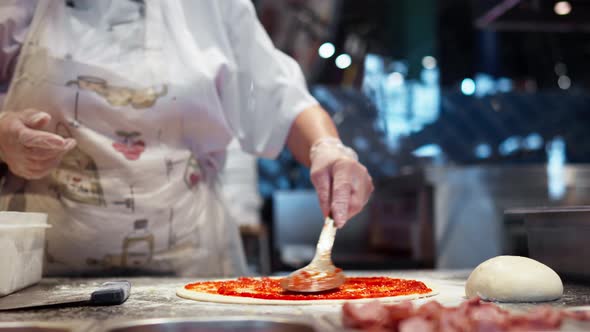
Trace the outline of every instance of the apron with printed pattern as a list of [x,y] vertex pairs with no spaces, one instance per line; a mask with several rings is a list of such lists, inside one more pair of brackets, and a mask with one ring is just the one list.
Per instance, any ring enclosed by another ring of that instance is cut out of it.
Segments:
[[[0,201],[2,209],[48,212],[52,227],[47,234],[45,270],[48,275],[90,274],[108,272],[174,273],[178,275],[203,276],[230,276],[246,274],[244,258],[237,228],[224,207],[218,186],[218,170],[223,159],[224,150],[198,154],[190,137],[194,131],[186,124],[198,121],[209,121],[212,128],[219,124],[216,118],[198,118],[198,99],[210,97],[211,90],[198,88],[207,79],[194,72],[194,84],[178,83],[167,75],[166,66],[175,66],[174,61],[163,54],[163,36],[170,33],[162,22],[161,12],[173,4],[155,0],[146,0],[144,4],[134,1],[108,2],[124,9],[106,11],[105,16],[112,24],[102,31],[98,28],[88,30],[82,35],[99,45],[108,37],[122,44],[118,49],[109,48],[105,51],[123,67],[133,63],[133,68],[122,74],[112,67],[99,65],[102,50],[97,47],[93,63],[77,56],[75,39],[64,22],[85,22],[85,13],[66,6],[65,1],[40,1],[27,40],[23,46],[4,106],[5,110],[16,111],[33,108],[48,112],[52,117],[48,130],[65,137],[76,138],[77,146],[64,157],[61,164],[50,176],[38,181],[26,181],[11,175],[6,181]],[[124,17],[108,17],[122,11]]]

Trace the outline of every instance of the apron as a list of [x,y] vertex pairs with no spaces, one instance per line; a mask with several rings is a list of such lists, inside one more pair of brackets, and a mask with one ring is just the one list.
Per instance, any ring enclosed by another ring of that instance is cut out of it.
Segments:
[[[155,273],[208,277],[244,275],[246,266],[237,225],[228,214],[221,198],[218,173],[223,163],[225,148],[232,137],[215,137],[215,128],[225,126],[222,117],[207,111],[202,101],[215,102],[215,83],[201,71],[177,61],[175,57],[199,59],[200,54],[179,54],[183,49],[175,47],[174,42],[181,39],[182,23],[170,24],[170,18],[182,14],[176,1],[145,0],[145,4],[135,1],[78,1],[75,8],[66,7],[65,1],[39,1],[28,37],[23,46],[4,106],[5,110],[16,111],[33,108],[47,112],[53,116],[47,130],[77,140],[77,146],[64,157],[59,167],[49,177],[29,182],[12,175],[7,178],[0,201],[2,210],[47,212],[52,226],[48,231],[45,252],[45,274],[52,275]],[[219,143],[203,145],[199,143],[211,138]]]

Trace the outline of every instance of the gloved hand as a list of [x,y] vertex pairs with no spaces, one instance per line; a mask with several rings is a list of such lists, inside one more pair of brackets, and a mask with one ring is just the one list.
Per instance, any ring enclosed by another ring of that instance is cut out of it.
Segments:
[[39,179],[49,174],[60,163],[63,156],[77,144],[73,138],[64,138],[58,135],[40,130],[48,124],[51,118],[50,114],[32,109],[19,112],[0,112],[0,157],[8,166],[12,173],[27,179]]
[[315,142],[310,150],[311,168],[311,180],[317,191],[322,211],[326,217],[331,214],[336,226],[340,228],[352,217],[362,210],[374,189],[371,177],[365,167],[359,163],[356,153],[350,148],[343,145],[339,139],[332,137],[325,137]]

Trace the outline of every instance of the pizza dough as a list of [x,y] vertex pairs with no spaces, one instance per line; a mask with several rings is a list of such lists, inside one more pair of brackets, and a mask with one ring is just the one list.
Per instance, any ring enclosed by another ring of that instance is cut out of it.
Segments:
[[563,284],[557,273],[547,266],[533,259],[519,256],[499,256],[490,259],[478,265],[468,278],[465,288],[467,298],[479,297],[485,300],[504,302],[533,302],[550,301],[560,298],[563,294]]
[[187,299],[204,302],[210,302],[232,304],[276,305],[319,305],[317,304],[329,305],[342,304],[346,302],[360,303],[364,303],[378,300],[382,302],[396,302],[412,300],[420,298],[430,297],[438,294],[438,292],[431,283],[423,282],[433,291],[429,293],[405,295],[393,297],[372,298],[360,299],[337,299],[315,300],[287,300],[263,299],[247,297],[229,296],[194,291],[188,290],[183,287],[178,288],[176,292],[177,296]]

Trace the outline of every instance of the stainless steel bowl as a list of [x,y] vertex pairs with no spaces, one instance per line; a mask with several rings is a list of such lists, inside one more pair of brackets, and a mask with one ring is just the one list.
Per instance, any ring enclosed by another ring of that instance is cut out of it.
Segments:
[[45,327],[41,327],[29,326],[25,324],[24,324],[20,326],[8,327],[0,327],[0,332],[69,332],[72,330],[66,329],[57,328]]
[[0,332],[72,332],[73,330],[67,327],[62,324],[56,323],[52,323],[16,322],[2,322],[0,325]]
[[212,332],[238,331],[243,332],[269,332],[273,331],[282,332],[317,332],[314,328],[306,323],[293,321],[284,319],[264,319],[248,317],[220,317],[216,318],[196,319],[184,319],[180,318],[168,319],[153,319],[130,321],[110,326],[105,329],[105,331],[112,332],[199,332],[203,331]]
[[571,207],[546,207],[508,210],[504,213],[512,218],[516,217],[524,219],[530,257],[547,265],[556,271],[560,276],[573,280],[590,282],[590,206],[575,206]]

